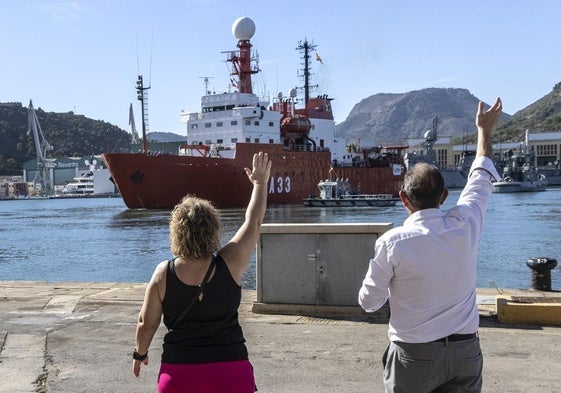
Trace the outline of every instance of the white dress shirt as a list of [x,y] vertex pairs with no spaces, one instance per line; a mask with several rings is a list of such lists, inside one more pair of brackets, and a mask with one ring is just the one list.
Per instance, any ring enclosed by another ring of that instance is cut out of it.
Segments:
[[407,218],[402,226],[394,228],[383,234],[375,243],[375,256],[370,261],[368,270],[359,293],[359,304],[368,312],[377,311],[389,297],[390,317],[388,334],[391,341],[401,341],[411,343],[429,342],[453,334],[465,334],[477,332],[479,319],[476,301],[476,273],[478,242],[482,232],[484,217],[492,190],[492,182],[500,178],[492,161],[486,157],[477,157],[472,164],[467,183],[460,196],[456,206],[445,213],[436,208],[416,211]]

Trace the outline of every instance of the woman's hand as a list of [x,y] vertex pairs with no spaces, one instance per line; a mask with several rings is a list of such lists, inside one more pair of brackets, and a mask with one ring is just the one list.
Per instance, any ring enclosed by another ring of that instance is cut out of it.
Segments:
[[246,167],[244,169],[250,181],[255,185],[266,185],[268,181],[270,175],[271,165],[271,161],[269,161],[267,153],[260,152],[253,155],[253,169],[251,170]]
[[148,365],[148,355],[143,361],[137,360],[133,360],[133,372],[136,377],[138,377],[140,373],[141,363],[144,363],[144,365]]

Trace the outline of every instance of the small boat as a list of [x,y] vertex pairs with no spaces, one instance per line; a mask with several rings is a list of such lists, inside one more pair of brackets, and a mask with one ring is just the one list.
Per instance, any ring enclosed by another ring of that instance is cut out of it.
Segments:
[[[545,175],[539,172],[534,164],[535,158],[533,151],[528,151],[528,131],[526,131],[526,142],[521,143],[518,151],[510,150],[504,154],[506,159],[502,162],[502,171],[503,175],[500,181],[493,183],[493,193],[537,192],[538,191],[545,191],[548,184]],[[500,169],[497,163],[497,169]]]
[[548,183],[543,175],[541,175],[542,177],[536,180],[518,181],[515,180],[510,177],[504,177],[501,181],[493,183],[493,193],[505,193],[526,192],[530,192],[545,191]]
[[[327,180],[323,180],[318,183],[318,187],[320,191],[319,197],[312,197],[304,199],[304,205],[310,207],[382,207],[395,206],[397,198],[390,194],[363,194],[352,191],[348,180],[337,179],[333,180],[331,178]],[[330,171],[330,175],[334,172]]]

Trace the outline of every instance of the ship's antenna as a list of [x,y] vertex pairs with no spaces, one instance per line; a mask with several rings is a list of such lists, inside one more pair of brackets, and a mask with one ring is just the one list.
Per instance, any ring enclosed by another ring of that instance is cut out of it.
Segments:
[[154,37],[154,33],[152,30],[152,36],[150,54],[150,58],[149,71],[149,75],[148,88],[152,87],[151,86],[151,77],[152,65],[153,55]]
[[209,80],[210,79],[214,77],[206,76],[201,76],[200,79],[203,79],[203,81],[205,89],[204,93],[205,95],[209,95],[211,92],[208,90]]

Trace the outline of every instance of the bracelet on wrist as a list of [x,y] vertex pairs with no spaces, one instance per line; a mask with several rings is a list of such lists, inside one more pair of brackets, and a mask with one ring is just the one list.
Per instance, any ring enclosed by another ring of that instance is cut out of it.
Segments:
[[148,355],[148,350],[144,355],[140,355],[135,349],[132,356],[134,360],[137,360],[142,361],[146,359]]

